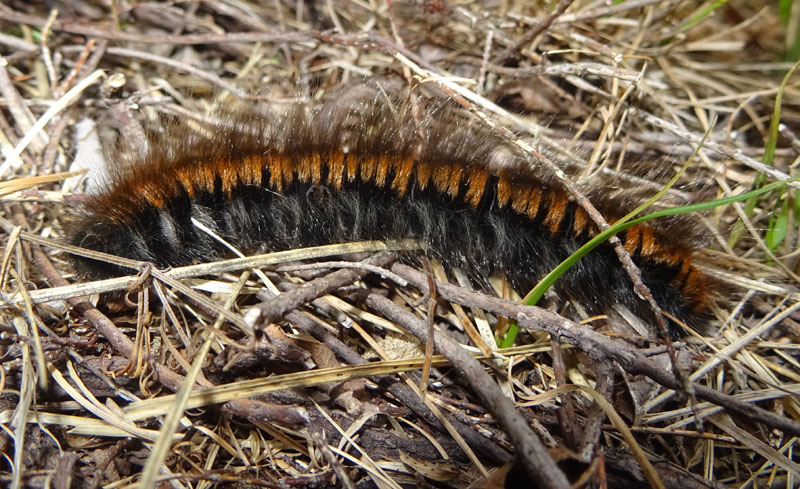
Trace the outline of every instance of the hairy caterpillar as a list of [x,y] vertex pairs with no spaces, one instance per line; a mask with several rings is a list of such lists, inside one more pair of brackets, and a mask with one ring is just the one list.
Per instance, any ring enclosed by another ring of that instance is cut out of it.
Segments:
[[[151,133],[140,160],[118,170],[103,192],[89,197],[69,227],[69,241],[74,245],[168,267],[230,256],[228,249],[192,223],[198,221],[234,246],[247,253],[359,240],[414,238],[425,244],[429,253],[447,265],[462,267],[478,278],[502,272],[518,290],[525,290],[598,232],[596,226],[559,185],[526,163],[514,149],[487,131],[464,122],[453,111],[427,112],[420,118],[390,98],[371,92],[354,100],[295,106],[266,112],[256,110],[234,111],[219,125],[195,132],[185,122],[173,121],[165,134]],[[692,325],[706,321],[712,299],[708,278],[692,264],[692,246],[681,242],[670,224],[639,224],[620,234],[620,238],[642,272],[643,279],[664,311]],[[653,314],[636,295],[612,248],[605,243],[583,259],[555,284],[556,292],[581,302],[589,312],[602,312],[614,304],[622,304],[644,319]],[[76,266],[83,275],[93,278],[123,273],[120,268],[78,256]],[[621,216],[624,210],[595,190],[590,197],[609,221]]]

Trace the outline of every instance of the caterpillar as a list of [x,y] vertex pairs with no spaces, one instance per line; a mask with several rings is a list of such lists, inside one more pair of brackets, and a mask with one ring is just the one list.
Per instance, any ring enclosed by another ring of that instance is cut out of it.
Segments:
[[[599,232],[595,224],[558,183],[527,162],[524,155],[492,133],[466,121],[456,111],[423,109],[421,116],[398,99],[377,91],[363,90],[366,94],[343,96],[334,101],[258,110],[233,110],[217,124],[198,131],[185,121],[172,121],[165,132],[151,132],[137,161],[114,167],[111,180],[100,192],[89,196],[66,227],[70,244],[168,268],[229,257],[229,249],[192,223],[198,221],[239,250],[251,253],[361,240],[414,238],[425,245],[426,253],[450,267],[461,267],[477,278],[502,273],[516,290],[526,291],[546,273]],[[695,325],[707,322],[713,297],[709,280],[692,262],[693,246],[681,241],[673,223],[635,225],[618,235],[661,308],[678,320]],[[648,305],[634,294],[632,285],[611,246],[603,243],[568,271],[554,286],[556,294],[579,301],[588,312],[604,312],[617,303],[641,317],[653,319]],[[83,277],[98,278],[122,274],[124,270],[112,264],[76,256],[73,264]],[[621,217],[620,203],[604,198],[602,189],[594,189],[589,196],[609,222]]]

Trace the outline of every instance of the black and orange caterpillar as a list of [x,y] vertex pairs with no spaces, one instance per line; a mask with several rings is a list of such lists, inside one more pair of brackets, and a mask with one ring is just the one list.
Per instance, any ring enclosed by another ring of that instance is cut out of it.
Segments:
[[[229,257],[229,249],[191,223],[194,218],[241,251],[251,253],[358,240],[415,238],[425,244],[429,253],[449,266],[460,266],[479,278],[502,272],[518,290],[524,291],[599,231],[594,223],[560,186],[533,168],[520,154],[496,136],[463,120],[456,111],[430,111],[416,118],[394,100],[370,91],[368,97],[267,111],[234,111],[223,123],[203,131],[192,131],[186,123],[172,122],[166,135],[152,133],[140,161],[119,170],[102,193],[90,197],[68,228],[69,241],[75,245],[166,267]],[[643,280],[665,312],[692,325],[706,321],[712,299],[708,278],[692,264],[693,247],[682,242],[669,223],[636,225],[619,236],[641,271]],[[602,312],[614,304],[623,304],[642,318],[652,317],[649,307],[632,292],[632,285],[611,247],[604,243],[583,259],[555,284],[556,292],[581,302],[588,312]],[[92,278],[121,274],[123,270],[107,263],[76,257],[76,266],[84,276]],[[603,200],[602,189],[589,195],[608,220],[613,221],[623,213],[617,203]]]

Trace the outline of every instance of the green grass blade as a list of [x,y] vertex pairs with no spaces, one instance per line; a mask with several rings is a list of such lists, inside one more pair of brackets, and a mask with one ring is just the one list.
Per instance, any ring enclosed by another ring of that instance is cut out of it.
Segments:
[[[772,119],[770,123],[769,133],[762,160],[764,164],[772,166],[779,136],[780,120],[783,93],[788,82],[800,64],[798,61],[788,70],[781,83],[777,92],[774,106]],[[735,246],[744,231],[744,223],[739,220],[734,226],[728,240],[728,245],[731,247]],[[744,212],[747,217],[751,216],[758,202],[758,198],[751,198],[745,204]],[[757,174],[753,184],[753,189],[758,189],[766,183],[766,176],[760,173]]]
[[680,27],[679,32],[685,31],[689,29],[698,23],[728,2],[728,0],[717,0],[704,9]]
[[741,195],[705,202],[661,210],[624,223],[618,223],[601,233],[581,247],[578,251],[565,260],[544,278],[529,296],[531,300],[523,302],[528,305],[534,305],[543,295],[546,290],[567,270],[577,261],[613,235],[618,233],[638,224],[662,217],[688,213],[700,212],[747,199],[759,196],[785,186],[791,182],[797,181],[800,176],[789,180],[773,183]]

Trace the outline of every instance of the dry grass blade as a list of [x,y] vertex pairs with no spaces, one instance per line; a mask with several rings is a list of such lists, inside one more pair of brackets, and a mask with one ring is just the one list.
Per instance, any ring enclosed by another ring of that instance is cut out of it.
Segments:
[[0,167],[0,177],[4,176],[9,170],[21,164],[20,155],[30,143],[53,117],[68,106],[72,102],[85,90],[106,74],[101,70],[97,70],[85,78],[69,91],[56,101],[36,122],[25,134],[23,138],[19,141],[11,153],[4,155],[4,161]]
[[[339,245],[330,245],[286,251],[188,266],[171,269],[164,274],[171,279],[182,279],[246,269],[257,268],[297,260],[303,260],[354,253],[389,250],[407,250],[418,249],[419,245],[412,241],[393,243],[373,242],[350,243]],[[116,278],[78,283],[69,286],[55,287],[39,291],[30,291],[29,296],[33,304],[117,291],[125,290],[139,279],[135,275]],[[5,304],[14,305],[23,302],[21,298],[12,296]],[[62,245],[59,248],[73,248]]]
[[3,181],[0,182],[0,197],[16,192],[49,183],[58,182],[70,177],[79,175],[83,173],[83,171],[75,171],[71,172],[66,172],[49,175],[43,175],[32,177],[27,177]]
[[[208,332],[206,338],[198,352],[179,389],[175,396],[175,400],[167,414],[156,442],[144,468],[140,482],[143,487],[149,487],[154,485],[168,451],[172,444],[172,437],[186,408],[190,394],[194,387],[201,369],[214,341],[214,335]],[[227,309],[232,307],[242,288],[248,279],[250,272],[243,272],[223,307]],[[215,331],[219,329],[225,319],[220,315],[210,330]]]
[[[287,390],[300,387],[312,387],[327,384],[334,384],[350,379],[386,375],[395,373],[419,370],[425,362],[425,358],[374,362],[366,365],[341,367],[285,374],[267,378],[247,380],[191,392],[186,403],[186,410],[226,402],[237,399],[245,399],[269,393]],[[126,419],[133,421],[168,414],[174,405],[174,396],[169,395],[132,403],[123,409],[126,414]],[[437,354],[431,360],[431,364],[435,366],[447,365],[447,361]]]

